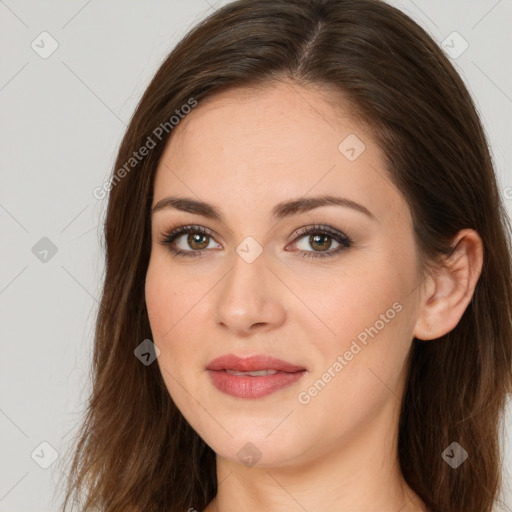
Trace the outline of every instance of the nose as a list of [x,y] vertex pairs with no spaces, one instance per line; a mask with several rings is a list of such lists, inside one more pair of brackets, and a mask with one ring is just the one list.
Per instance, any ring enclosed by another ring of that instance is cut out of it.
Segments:
[[270,331],[279,327],[284,323],[286,316],[284,301],[285,288],[273,272],[267,266],[267,260],[264,252],[250,263],[236,253],[234,255],[232,267],[217,288],[218,292],[216,306],[217,324],[238,336],[246,337],[256,332],[263,332]]

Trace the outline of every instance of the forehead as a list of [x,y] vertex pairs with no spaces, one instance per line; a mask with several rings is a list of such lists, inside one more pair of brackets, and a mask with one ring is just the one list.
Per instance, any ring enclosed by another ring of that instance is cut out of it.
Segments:
[[[263,88],[237,88],[216,95],[199,104],[174,130],[168,149],[173,158],[203,159],[209,150],[214,151],[217,158],[225,161],[246,160],[247,168],[270,160],[278,164],[284,162],[287,166],[292,161],[322,162],[330,157],[333,161],[339,156],[338,144],[352,131],[358,132],[361,139],[369,139],[364,127],[353,119],[340,124],[340,117],[330,103],[326,102],[329,94],[289,84],[279,84]],[[260,165],[259,172],[265,171]]]
[[214,96],[201,103],[175,127],[158,166],[154,187],[155,203],[167,194],[194,195],[220,205],[228,203],[232,206],[237,204],[246,208],[269,208],[281,201],[310,194],[325,194],[338,193],[385,213],[389,208],[402,206],[399,192],[390,181],[384,168],[383,156],[365,126],[349,113],[348,104],[343,116],[343,104],[335,109],[327,92],[288,84],[281,84],[263,89],[233,89]]

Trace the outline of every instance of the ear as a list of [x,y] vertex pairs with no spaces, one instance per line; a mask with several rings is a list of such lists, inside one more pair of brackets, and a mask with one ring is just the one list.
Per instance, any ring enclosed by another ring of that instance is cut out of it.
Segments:
[[460,320],[471,299],[483,265],[483,243],[477,232],[471,229],[463,229],[457,234],[452,245],[454,250],[451,256],[444,258],[440,266],[428,278],[429,282],[422,297],[418,310],[418,316],[414,331],[414,337],[424,340],[436,339],[453,330]]

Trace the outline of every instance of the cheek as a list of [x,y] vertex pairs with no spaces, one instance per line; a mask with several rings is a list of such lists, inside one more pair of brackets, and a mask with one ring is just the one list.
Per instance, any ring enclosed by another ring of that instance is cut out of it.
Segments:
[[156,254],[151,257],[146,275],[145,286],[145,298],[148,315],[153,335],[158,342],[166,344],[176,336],[176,332],[182,324],[186,323],[189,315],[193,315],[204,293],[201,281],[186,277],[173,268],[172,261],[164,255]]
[[147,271],[145,285],[145,295],[147,311],[154,342],[160,351],[157,362],[167,389],[171,397],[182,413],[187,417],[190,408],[188,391],[195,397],[198,391],[192,388],[198,380],[196,373],[198,367],[198,348],[193,345],[199,337],[191,332],[188,313],[194,305],[198,306],[189,280],[188,287],[184,290],[180,287],[186,284],[181,282],[178,272],[168,272],[169,264],[164,258],[152,257]]
[[321,444],[327,449],[335,439],[345,439],[369,425],[386,408],[398,406],[405,375],[405,362],[410,344],[408,340],[409,330],[406,305],[400,300],[396,300],[400,294],[392,290],[381,294],[372,293],[365,295],[365,288],[360,286],[357,297],[351,296],[352,300],[342,300],[342,295],[337,295],[338,304],[337,313],[326,319],[337,333],[328,339],[314,341],[319,362],[314,365],[315,370],[300,389],[297,398],[299,410],[296,419],[302,432],[323,432]]
[[168,272],[164,258],[152,257],[146,276],[145,289],[146,307],[154,343],[160,351],[157,362],[169,393],[175,401],[179,392],[177,381],[182,382],[182,377],[181,373],[187,365],[186,357],[190,357],[190,345],[183,343],[183,328],[186,321],[187,304],[185,295],[180,289],[176,274]]
[[[193,279],[189,274],[181,273],[172,268],[172,264],[166,257],[157,254],[150,261],[146,275],[145,288],[145,295],[147,311],[154,342],[160,350],[158,361],[159,365],[181,381],[181,376],[191,381],[198,371],[204,370],[203,355],[200,344],[205,337],[201,329],[204,329],[207,304],[206,295],[208,288],[208,282],[200,279]],[[177,385],[173,379],[163,371],[166,382],[173,388]]]
[[153,335],[158,341],[162,340],[166,333],[173,325],[174,316],[178,314],[179,302],[177,299],[177,291],[170,281],[170,277],[161,271],[163,266],[158,264],[158,260],[151,259],[146,276],[145,287],[145,294],[146,306]]
[[317,400],[326,404],[330,401],[339,402],[341,394],[344,404],[349,400],[359,400],[359,408],[371,393],[375,392],[375,386],[383,388],[387,386],[393,389],[398,388],[401,371],[411,343],[409,302],[406,302],[405,283],[398,271],[390,272],[390,266],[376,262],[364,270],[347,273],[341,278],[325,283],[324,293],[310,292],[307,299],[308,303],[313,305],[316,315],[329,330],[325,336],[309,336],[317,357],[314,366],[315,370],[307,384],[312,386],[318,381],[318,392],[312,389],[311,396],[323,395],[323,399]]
[[395,317],[394,303],[402,301],[402,280],[398,274],[390,274],[389,267],[381,263],[374,258],[371,264],[351,265],[339,272],[328,272],[322,275],[316,274],[314,279],[294,278],[294,293],[300,300],[295,311],[295,320],[300,318],[304,325],[307,318],[309,327],[318,326],[318,335],[321,331],[322,336],[311,336],[310,342],[317,345],[322,352],[331,351],[340,352],[356,336],[379,321],[381,315],[391,309],[388,316]]

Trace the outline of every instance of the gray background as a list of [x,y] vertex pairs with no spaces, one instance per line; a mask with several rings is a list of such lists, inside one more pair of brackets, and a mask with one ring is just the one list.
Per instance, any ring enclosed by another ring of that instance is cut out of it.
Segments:
[[[60,495],[54,492],[63,467],[59,465],[75,431],[89,392],[88,377],[94,320],[98,304],[102,273],[101,222],[106,203],[93,197],[93,190],[107,180],[126,125],[144,89],[166,55],[185,32],[214,7],[228,2],[161,0],[151,2],[111,0],[36,1],[20,0],[0,0],[0,140],[2,149],[0,203],[0,285],[1,343],[0,374],[0,512],[53,511],[60,503]],[[392,2],[424,26],[439,43],[446,39],[456,65],[476,101],[490,140],[496,168],[509,213],[512,208],[511,138],[512,76],[510,63],[512,0],[458,0],[450,1],[402,0]],[[505,480],[508,484],[512,471],[512,414],[510,406],[507,413]],[[47,59],[39,54],[51,48],[51,38],[39,35],[46,30],[59,46]],[[505,498],[507,509],[512,510],[512,490],[508,486]],[[47,236],[58,252],[33,253],[48,247]]]

